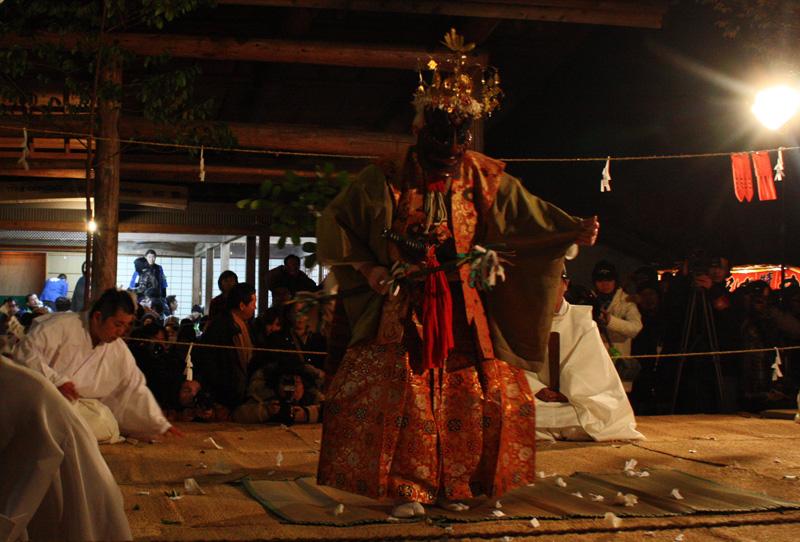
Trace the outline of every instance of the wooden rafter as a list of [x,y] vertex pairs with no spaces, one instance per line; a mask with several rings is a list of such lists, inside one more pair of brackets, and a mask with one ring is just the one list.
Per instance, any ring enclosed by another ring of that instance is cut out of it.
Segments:
[[[118,33],[109,35],[108,40],[135,54],[146,56],[156,56],[167,53],[175,57],[214,60],[309,64],[364,68],[388,68],[406,70],[417,70],[430,59],[443,60],[443,51],[431,51],[427,49],[374,44],[359,44],[271,39],[242,39],[170,34],[151,34]],[[0,47],[12,45],[26,46],[32,43],[46,43],[68,48],[74,47],[88,37],[76,34],[59,34],[42,32],[31,37],[10,35],[0,38]],[[474,56],[477,62],[486,63],[488,56],[484,53],[478,53]]]
[[279,7],[418,14],[542,21],[650,28],[661,28],[663,16],[667,9],[667,2],[662,0],[523,0],[519,1],[505,0],[304,0],[218,0],[218,4],[270,7]]
[[[401,154],[407,146],[413,142],[413,137],[409,134],[400,134],[339,129],[303,125],[226,123],[226,125],[237,139],[240,147],[269,150],[308,153],[322,153],[365,156],[395,156]],[[24,126],[28,128],[30,137],[43,136],[53,138],[46,130],[64,131],[81,134],[86,132],[86,122],[77,120],[39,118],[28,121],[6,117],[0,124],[7,126],[18,126],[18,128],[0,128],[0,134],[11,137],[19,135],[19,131]],[[122,139],[138,138],[145,140],[154,140],[165,135],[165,129],[154,125],[145,119],[136,117],[124,117],[120,122],[120,135]]]

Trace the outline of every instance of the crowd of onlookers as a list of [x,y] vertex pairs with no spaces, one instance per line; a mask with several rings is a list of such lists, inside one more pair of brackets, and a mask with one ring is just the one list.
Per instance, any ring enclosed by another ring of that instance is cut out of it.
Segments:
[[[763,280],[748,281],[731,292],[730,265],[725,258],[707,258],[691,257],[676,271],[659,274],[654,267],[641,267],[626,277],[620,277],[612,262],[600,261],[594,268],[591,288],[572,285],[566,296],[572,303],[593,305],[596,321],[623,380],[637,414],[663,414],[676,412],[702,412],[796,408],[800,371],[800,358],[791,350],[781,350],[779,371],[774,366],[778,348],[800,344],[800,285],[794,280],[787,280],[783,288],[774,290]],[[657,354],[687,353],[724,352],[716,356],[677,356],[653,357]],[[724,354],[735,350],[753,350],[745,353]]]
[[[779,372],[775,367],[777,348],[800,344],[800,285],[792,280],[774,292],[764,280],[750,281],[731,292],[729,263],[723,258],[689,258],[678,271],[659,274],[654,267],[642,267],[622,278],[613,263],[603,260],[594,265],[591,288],[571,283],[565,297],[573,304],[588,304],[637,414],[661,414],[677,412],[706,412],[795,407],[800,377],[800,358],[790,350],[781,351]],[[321,306],[291,301],[299,291],[317,291],[317,284],[300,270],[300,258],[288,255],[283,265],[268,272],[273,304],[256,318],[256,293],[252,284],[240,283],[234,271],[224,270],[218,278],[219,294],[209,302],[208,314],[195,304],[188,317],[178,319],[176,296],[153,295],[132,289],[139,302],[128,345],[162,409],[174,420],[300,423],[321,420],[327,352],[339,349],[337,334],[324,332]],[[38,316],[52,312],[71,310],[64,274],[47,280],[41,295],[29,294],[23,307],[10,297],[0,307],[0,333],[7,334],[7,352]],[[680,357],[662,355],[690,352],[724,352],[718,356]],[[733,350],[753,350],[745,353],[724,354]],[[143,264],[137,272],[147,272]]]

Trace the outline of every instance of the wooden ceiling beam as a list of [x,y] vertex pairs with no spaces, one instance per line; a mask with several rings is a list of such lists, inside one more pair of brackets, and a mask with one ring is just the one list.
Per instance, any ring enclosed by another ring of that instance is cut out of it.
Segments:
[[[108,36],[108,40],[135,54],[147,56],[156,56],[167,53],[174,57],[212,60],[307,64],[362,68],[384,68],[404,70],[417,70],[432,58],[441,62],[448,53],[442,50],[430,51],[426,49],[376,44],[359,44],[271,39],[243,39],[169,34],[114,33]],[[42,32],[32,36],[6,35],[0,39],[0,47],[12,45],[25,46],[33,42],[52,44],[66,48],[73,48],[88,37],[80,34],[59,34]],[[479,52],[474,55],[476,62],[486,64],[488,54]]]
[[[84,169],[76,164],[74,160],[37,160],[29,159],[29,169],[25,169],[17,163],[16,158],[0,151],[0,176],[51,179],[74,179],[81,180],[85,178]],[[129,162],[123,161],[120,166],[122,179],[165,181],[185,183],[199,183],[199,164],[157,163]],[[251,166],[206,165],[206,182],[211,184],[222,183],[259,184],[266,178],[280,179],[284,177],[286,169]],[[293,170],[300,177],[314,177],[317,172],[308,170]]]
[[502,0],[342,0],[218,0],[218,4],[266,7],[278,7],[397,13],[525,20],[649,28],[661,28],[663,17],[668,7],[668,2],[661,0],[605,0],[601,2],[594,0],[524,0],[520,1]]
[[[409,134],[401,134],[330,128],[306,125],[226,123],[237,140],[239,147],[268,150],[277,152],[317,153],[349,156],[400,156],[415,139]],[[6,117],[0,123],[0,136],[18,136],[23,126],[28,129],[29,137],[57,137],[47,130],[64,131],[81,134],[88,132],[86,121],[63,118],[25,120]],[[165,129],[139,117],[123,117],[120,122],[120,138],[125,139],[139,139],[152,141],[169,135]],[[326,157],[320,157],[320,161],[325,161]]]

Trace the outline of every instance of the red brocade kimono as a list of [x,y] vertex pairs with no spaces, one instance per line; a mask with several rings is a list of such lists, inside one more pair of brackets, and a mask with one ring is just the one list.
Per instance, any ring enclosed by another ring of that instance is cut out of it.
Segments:
[[[509,280],[484,295],[469,286],[469,265],[447,273],[452,302],[452,324],[455,346],[441,368],[422,370],[422,282],[401,289],[397,297],[370,292],[343,299],[353,338],[326,395],[323,437],[318,472],[319,483],[375,498],[432,503],[441,500],[468,499],[481,494],[496,496],[534,481],[535,419],[533,398],[521,368],[538,369],[542,360],[564,254],[577,234],[579,220],[527,193],[517,180],[504,173],[504,164],[474,152],[467,152],[459,178],[452,180],[446,198],[449,221],[436,227],[435,237],[452,245],[455,253],[467,253],[474,245],[523,239],[535,241],[535,254],[527,254],[522,246],[506,271]],[[318,224],[318,254],[322,263],[331,266],[342,291],[366,283],[354,267],[366,262],[388,266],[397,261],[418,264],[400,244],[386,239],[385,228],[402,237],[418,232],[424,219],[423,204],[425,189],[412,151],[402,168],[370,166],[326,208]]]

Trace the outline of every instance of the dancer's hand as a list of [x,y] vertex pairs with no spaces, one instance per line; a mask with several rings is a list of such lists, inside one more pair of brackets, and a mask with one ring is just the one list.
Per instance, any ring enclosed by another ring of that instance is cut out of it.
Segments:
[[548,388],[543,388],[535,394],[536,398],[544,402],[552,403],[554,402],[563,403],[567,403],[569,402],[566,396],[559,392]]
[[389,281],[392,280],[388,270],[385,266],[368,264],[361,267],[360,272],[364,275],[372,289],[379,294],[384,295],[389,291]]
[[579,234],[575,241],[578,245],[587,246],[591,246],[595,244],[599,231],[599,226],[600,226],[597,215],[589,218],[583,219],[580,221],[581,229]]

